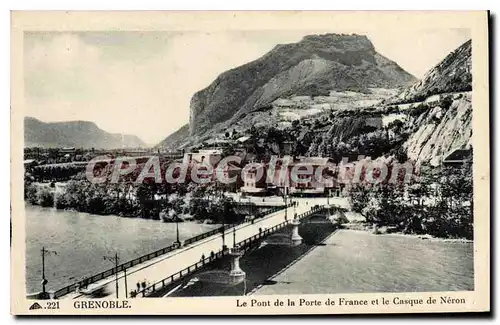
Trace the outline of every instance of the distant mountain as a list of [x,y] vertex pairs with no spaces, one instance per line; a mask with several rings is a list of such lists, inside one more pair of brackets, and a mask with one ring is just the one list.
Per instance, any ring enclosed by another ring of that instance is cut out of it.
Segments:
[[126,148],[146,147],[145,143],[135,135],[115,134],[109,133],[99,128],[95,123],[86,121],[54,122],[46,123],[32,117],[25,117],[24,122],[24,131],[25,147],[31,147],[35,146],[44,147],[66,147],[89,148],[103,149]]
[[[222,73],[213,83],[206,88],[195,93],[191,100],[190,111],[189,134],[190,138],[201,138],[217,125],[217,130],[223,130],[251,112],[266,110],[276,99],[297,96],[328,96],[331,91],[345,91],[368,92],[370,88],[396,88],[405,87],[415,82],[416,78],[404,70],[394,62],[377,53],[373,45],[367,37],[362,35],[327,34],[307,36],[297,43],[278,45],[262,57],[249,63]],[[175,146],[178,136],[165,139],[162,143],[166,146]]]
[[427,72],[422,79],[413,85],[405,89],[397,96],[396,101],[420,101],[432,95],[444,93],[467,91],[472,90],[472,80],[471,67],[472,63],[471,56],[471,40],[469,40],[448,55],[439,63]]

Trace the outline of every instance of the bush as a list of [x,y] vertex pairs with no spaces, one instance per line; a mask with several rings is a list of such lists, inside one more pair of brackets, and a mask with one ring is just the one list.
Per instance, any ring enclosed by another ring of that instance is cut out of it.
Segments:
[[[391,227],[404,233],[421,234],[429,234],[433,236],[447,238],[462,238],[473,239],[473,219],[472,206],[473,196],[471,163],[467,163],[461,168],[441,167],[422,175],[425,179],[422,183],[416,184],[405,189],[405,193],[401,192],[402,188],[395,188],[389,184],[385,184],[369,187],[369,185],[359,184],[350,189],[349,198],[353,211],[361,213],[369,224]],[[432,191],[426,184],[437,184],[439,187],[437,192]],[[437,203],[429,204],[424,202],[430,197]],[[403,199],[406,193],[410,197],[410,201]]]
[[36,205],[34,204],[38,204],[38,200],[37,191],[38,193],[36,186],[32,184],[31,184],[25,187],[25,199],[30,203]]
[[53,207],[54,205],[54,194],[50,189],[46,188],[41,188],[38,192],[37,196],[38,200],[38,204],[43,207]]

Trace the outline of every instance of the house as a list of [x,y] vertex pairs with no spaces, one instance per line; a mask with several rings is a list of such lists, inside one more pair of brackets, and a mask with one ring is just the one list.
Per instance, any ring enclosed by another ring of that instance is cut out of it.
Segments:
[[323,195],[330,189],[334,187],[334,182],[333,177],[335,172],[327,168],[328,164],[332,163],[331,158],[321,157],[302,157],[291,165],[292,171],[309,171],[313,173],[304,175],[300,174],[290,178],[290,194],[303,196],[318,195]]
[[437,105],[439,104],[441,99],[441,95],[439,94],[435,95],[433,95],[426,98],[424,102],[428,105],[432,107]]
[[222,150],[218,149],[201,149],[194,153],[184,153],[183,163],[188,164],[199,163],[197,164],[205,163],[214,166],[222,159]]
[[58,151],[62,154],[74,154],[76,152],[76,148],[74,147],[65,147],[63,148]]
[[230,192],[237,192],[237,189],[243,186],[243,181],[241,177],[241,172],[242,168],[230,162],[228,164],[224,166],[223,175],[224,173],[224,178],[228,180],[231,179],[235,179],[235,182],[223,183],[216,179],[218,183],[218,186]]
[[472,157],[472,149],[456,149],[454,150],[453,150],[444,157],[443,161],[443,165],[448,166],[452,166],[459,167],[461,166]]
[[293,153],[294,142],[292,141],[283,141],[282,146],[282,155],[292,155]]
[[256,166],[248,170],[244,173],[242,175],[243,186],[240,189],[241,192],[246,194],[253,195],[267,195],[268,191],[266,181],[266,177],[267,169],[265,164],[261,164],[260,166]]
[[[269,193],[277,192],[278,193],[288,193],[292,195],[308,196],[311,195],[322,195],[338,189],[337,181],[335,177],[336,173],[336,168],[328,168],[328,165],[333,163],[332,158],[322,157],[307,157],[291,158],[288,162],[283,158],[278,160],[274,166],[266,165],[267,171],[274,167],[274,173],[267,181],[267,188]],[[296,175],[291,174],[296,173]]]

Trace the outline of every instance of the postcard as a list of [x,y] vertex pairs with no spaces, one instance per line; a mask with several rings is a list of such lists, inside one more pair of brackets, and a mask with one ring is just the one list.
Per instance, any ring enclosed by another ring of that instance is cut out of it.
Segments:
[[108,12],[12,11],[11,32],[11,312],[16,315],[264,315],[483,312],[490,311],[490,193],[488,11],[272,11],[198,12],[180,11]]

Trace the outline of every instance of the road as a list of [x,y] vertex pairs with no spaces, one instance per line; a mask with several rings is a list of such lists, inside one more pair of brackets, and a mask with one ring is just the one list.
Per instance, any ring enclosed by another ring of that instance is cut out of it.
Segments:
[[[203,255],[208,257],[212,251],[216,252],[220,250],[222,246],[222,235],[215,235],[205,239],[146,262],[127,269],[127,287],[125,284],[125,278],[123,272],[118,273],[118,298],[126,298],[126,293],[136,289],[136,284],[145,281],[149,286],[199,261]],[[247,222],[236,227],[236,243],[259,233],[259,228],[265,229],[277,225],[285,220],[285,209],[271,214],[257,221],[253,224]],[[297,204],[295,212],[299,214],[309,211],[312,206],[317,205],[326,205],[327,198],[296,198]],[[107,299],[116,297],[116,291],[115,287],[116,283],[115,275],[114,275],[90,285],[89,288],[99,288],[105,286],[110,295],[106,296]],[[231,228],[225,232],[225,243],[229,249],[233,247],[233,229]],[[85,299],[87,296],[75,292],[60,298],[63,299],[70,299],[81,298]],[[330,198],[330,204],[345,205],[345,199],[339,198]],[[287,209],[288,220],[293,219],[294,208],[291,207]]]

